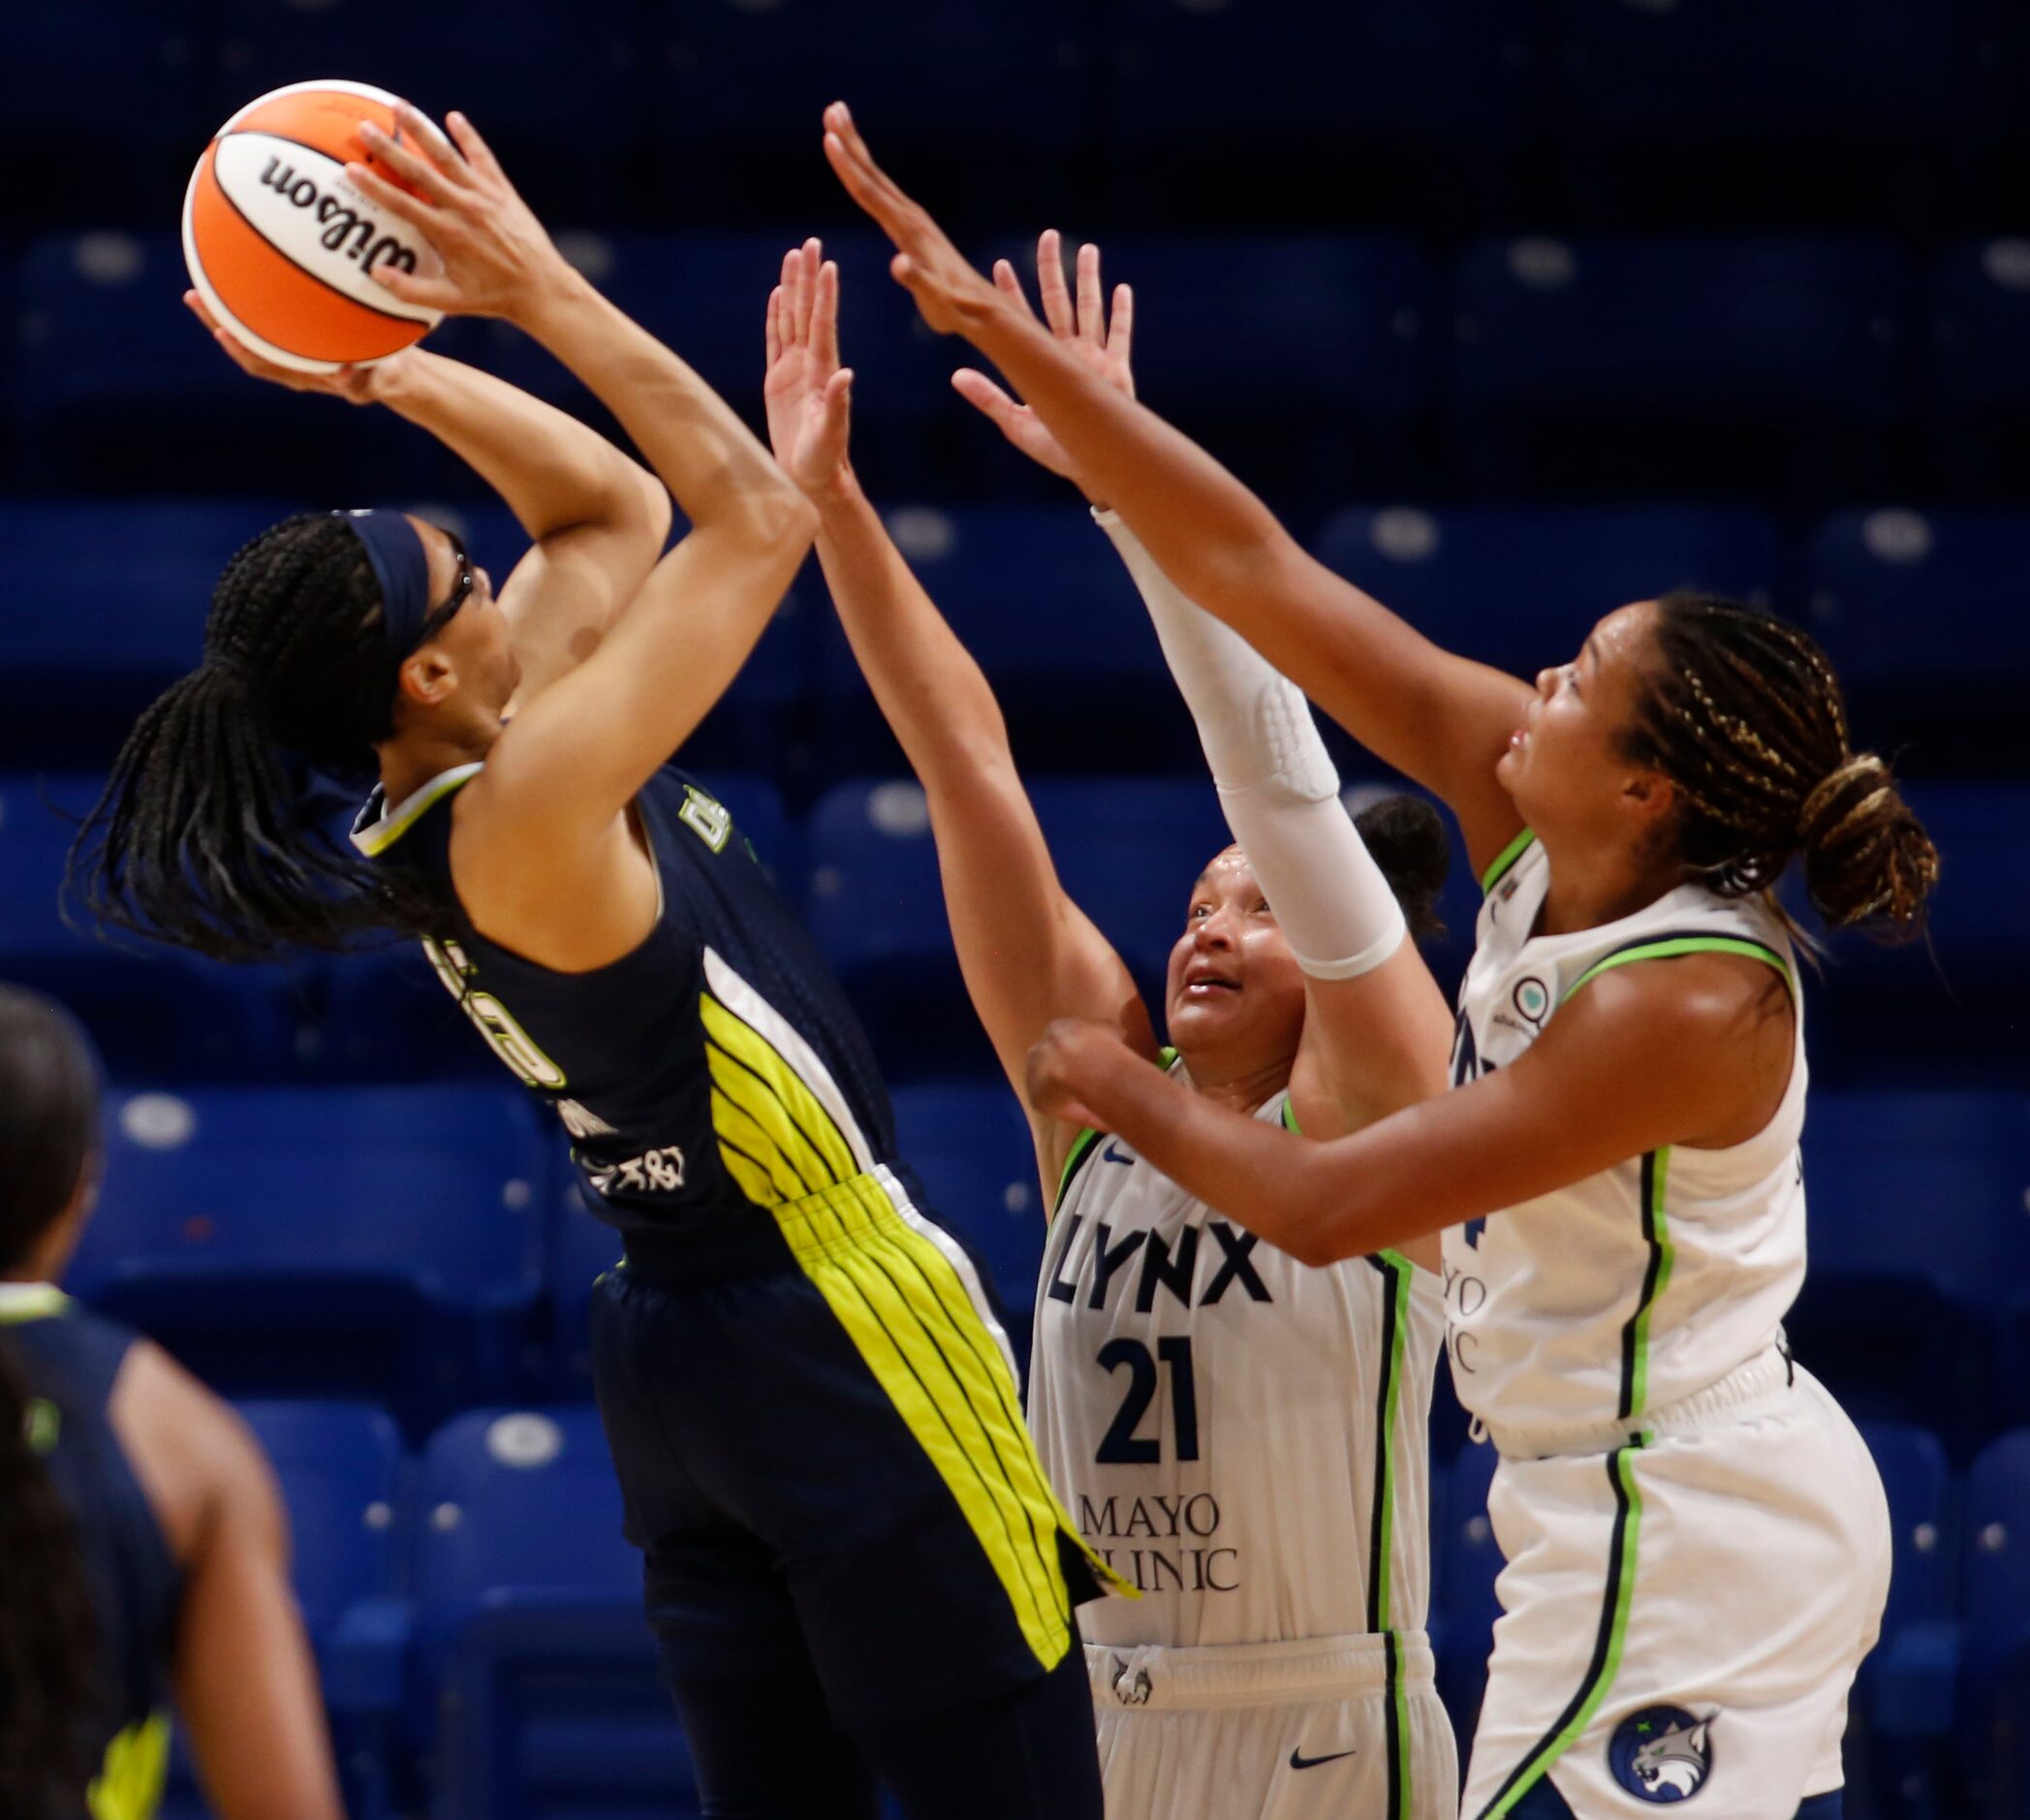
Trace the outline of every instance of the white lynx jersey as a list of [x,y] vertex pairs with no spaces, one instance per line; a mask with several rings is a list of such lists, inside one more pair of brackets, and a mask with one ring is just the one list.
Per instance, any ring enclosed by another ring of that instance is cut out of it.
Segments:
[[[1798,1151],[1807,1080],[1798,999],[1796,1059],[1784,1100],[1763,1132],[1735,1147],[1661,1149],[1444,1235],[1445,1289],[1454,1384],[1464,1407],[1497,1430],[1634,1420],[1706,1388],[1779,1340],[1781,1323],[1801,1285],[1805,1264],[1805,1203]],[[1530,936],[1550,882],[1543,847],[1526,833],[1489,870],[1474,956],[1462,987],[1452,1069],[1455,1086],[1515,1061],[1575,992],[1607,968],[1702,951],[1730,952],[1766,961],[1797,988],[1791,945],[1779,917],[1760,896],[1728,900],[1699,885],[1685,885],[1613,924],[1555,936]]]
[[[1104,1600],[1080,1615],[1090,1644],[1208,1646],[1423,1627],[1429,1587],[1428,1411],[1444,1323],[1439,1279],[1391,1252],[1313,1270],[1210,1210],[1113,1138],[1085,1133],[1069,1160],[1042,1269],[1030,1396],[1031,1425],[1053,1484],[1091,1546],[1144,1594],[1139,1601]],[[1287,1092],[1260,1109],[1263,1120],[1287,1119]]]

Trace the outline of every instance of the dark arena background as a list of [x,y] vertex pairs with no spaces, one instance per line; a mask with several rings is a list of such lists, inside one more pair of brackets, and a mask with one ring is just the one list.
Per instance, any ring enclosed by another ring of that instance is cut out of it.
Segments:
[[[244,1410],[277,1466],[295,1529],[296,1570],[354,1814],[585,1820],[697,1812],[684,1744],[661,1689],[588,1383],[584,1300],[616,1244],[578,1205],[562,1147],[408,947],[248,970],[112,948],[72,930],[58,910],[63,854],[127,726],[195,654],[223,560],[264,525],[300,507],[399,504],[454,526],[496,578],[521,553],[513,520],[450,455],[390,415],[254,384],[219,355],[182,308],[181,186],[212,129],[255,94],[308,77],[352,77],[472,117],[574,263],[760,423],[764,303],[786,247],[816,232],[841,264],[859,470],[905,550],[999,691],[1068,888],[1155,987],[1192,878],[1226,836],[1193,732],[1129,582],[1074,494],[1017,457],[949,389],[970,353],[926,331],[820,155],[820,110],[843,95],[883,160],[980,259],[1029,256],[1039,228],[1103,242],[1109,278],[1136,286],[1140,392],[1253,484],[1318,556],[1450,646],[1526,675],[1566,657],[1604,611],[1685,583],[1759,600],[1813,631],[1850,687],[1857,740],[1894,757],[1944,858],[1929,942],[1891,952],[1845,942],[1806,984],[1816,1092],[1804,1139],[1813,1249],[1790,1341],[1862,1425],[1890,1494],[1896,1580],[1848,1732],[1849,1820],[2030,1815],[2030,15],[2022,0],[48,0],[10,7],[0,149],[14,174],[0,246],[0,975],[64,1000],[97,1039],[112,1082],[104,1200],[66,1287],[146,1332]],[[807,917],[877,1043],[904,1139],[939,1208],[981,1247],[1012,1310],[1033,1303],[1044,1229],[1029,1137],[963,995],[923,807],[809,567],[729,696],[687,749]],[[1494,1616],[1488,1472],[1441,1374],[1433,1447],[1434,1647],[1465,1755]],[[426,343],[612,427],[547,355],[498,324],[451,321]],[[1450,992],[1467,957],[1478,893],[1457,855],[1435,965]],[[207,1812],[179,1753],[165,1813]],[[1391,781],[1328,729],[1350,786]]]

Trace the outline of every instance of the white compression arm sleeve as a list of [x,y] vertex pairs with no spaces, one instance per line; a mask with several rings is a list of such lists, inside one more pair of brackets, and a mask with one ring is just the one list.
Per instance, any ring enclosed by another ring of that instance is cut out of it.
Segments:
[[1304,973],[1322,979],[1349,979],[1371,970],[1395,952],[1407,929],[1396,898],[1338,797],[1339,779],[1301,693],[1237,634],[1196,606],[1175,587],[1115,514],[1095,512],[1094,518],[1113,541],[1143,597],[1179,690],[1193,714],[1228,823],[1247,857]]

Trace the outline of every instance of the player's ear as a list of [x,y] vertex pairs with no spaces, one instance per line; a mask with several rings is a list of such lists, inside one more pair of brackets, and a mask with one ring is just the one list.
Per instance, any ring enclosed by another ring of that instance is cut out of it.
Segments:
[[398,675],[398,691],[401,698],[419,707],[433,708],[448,699],[457,686],[456,669],[449,655],[434,639],[414,652],[402,663]]

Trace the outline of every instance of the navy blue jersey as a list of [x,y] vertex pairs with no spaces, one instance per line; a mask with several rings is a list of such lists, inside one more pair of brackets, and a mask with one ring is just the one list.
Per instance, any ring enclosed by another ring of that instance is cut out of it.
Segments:
[[99,1632],[97,1658],[103,1705],[89,1742],[100,1770],[92,1812],[141,1820],[157,1805],[167,1765],[169,1686],[182,1580],[159,1524],[110,1423],[109,1407],[115,1379],[135,1336],[130,1330],[88,1313],[45,1285],[10,1285],[0,1302],[0,1342],[8,1345],[30,1394],[30,1436],[76,1524]]
[[756,1206],[778,1207],[895,1162],[891,1113],[864,1035],[814,942],[767,877],[726,808],[686,773],[665,767],[633,804],[656,868],[661,909],[654,930],[628,956],[591,972],[564,974],[534,963],[480,935],[454,900],[449,856],[454,795],[482,767],[473,764],[442,774],[390,812],[377,790],[356,825],[355,844],[385,863],[416,867],[440,885],[447,904],[444,929],[424,944],[433,966],[499,1057],[557,1111],[574,1141],[573,1155],[593,1208],[619,1228],[700,1233],[730,1218],[748,1219]]

